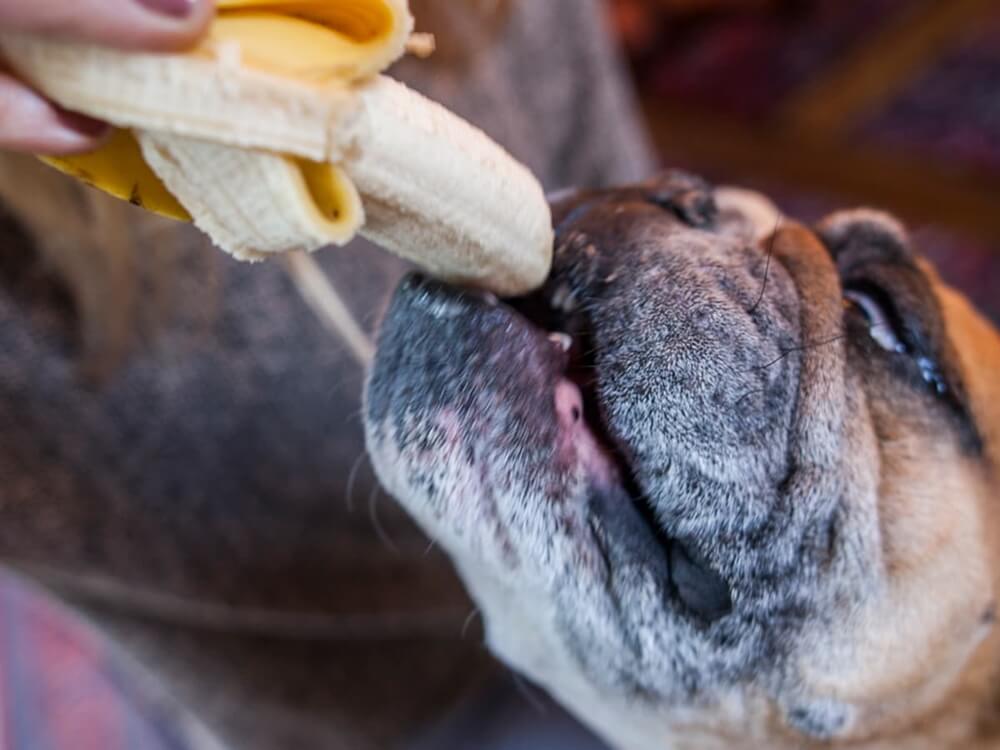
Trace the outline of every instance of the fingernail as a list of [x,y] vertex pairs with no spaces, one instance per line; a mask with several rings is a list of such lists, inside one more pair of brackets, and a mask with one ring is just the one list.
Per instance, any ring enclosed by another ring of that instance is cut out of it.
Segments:
[[169,16],[175,18],[185,18],[191,15],[198,0],[136,0],[142,5],[153,12]]

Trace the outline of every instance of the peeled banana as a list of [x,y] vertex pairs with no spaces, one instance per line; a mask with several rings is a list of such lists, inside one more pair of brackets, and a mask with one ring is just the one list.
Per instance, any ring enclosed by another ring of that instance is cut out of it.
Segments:
[[487,287],[501,294],[523,293],[543,282],[551,262],[552,224],[542,189],[532,175],[485,135],[441,107],[377,72],[402,55],[414,24],[405,0],[217,0],[218,13],[205,39],[196,48],[177,54],[130,53],[0,30],[0,53],[24,78],[64,107],[109,121],[119,129],[101,149],[87,155],[46,159],[55,167],[116,196],[172,218],[193,220],[220,248],[245,259],[348,242],[358,231],[445,279]]

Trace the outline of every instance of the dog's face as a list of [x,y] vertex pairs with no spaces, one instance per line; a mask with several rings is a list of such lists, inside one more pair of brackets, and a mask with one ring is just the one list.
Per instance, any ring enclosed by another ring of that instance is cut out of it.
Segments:
[[403,283],[386,315],[366,399],[369,450],[383,482],[450,554],[484,616],[489,645],[497,655],[544,686],[619,748],[801,747],[832,739],[887,743],[878,747],[943,747],[985,731],[978,716],[994,673],[995,528],[997,433],[1000,428],[1000,344],[994,331],[917,258],[897,222],[873,211],[836,214],[813,231],[788,221],[762,234],[717,209],[712,190],[698,179],[672,172],[644,186],[568,196],[554,207],[557,241],[552,278],[539,294],[509,303],[413,277]]

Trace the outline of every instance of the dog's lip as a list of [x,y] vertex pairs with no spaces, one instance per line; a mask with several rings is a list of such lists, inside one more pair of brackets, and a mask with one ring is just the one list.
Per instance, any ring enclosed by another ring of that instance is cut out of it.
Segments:
[[[457,367],[474,376],[479,366],[511,370],[486,373],[496,390],[494,397],[510,402],[536,405],[533,416],[540,421],[534,437],[546,443],[534,446],[550,454],[543,478],[548,488],[562,487],[573,495],[558,499],[589,507],[591,512],[631,515],[666,552],[670,541],[636,480],[628,454],[630,448],[616,439],[604,417],[596,386],[594,364],[586,361],[591,345],[586,327],[565,331],[550,307],[551,285],[529,296],[542,310],[541,316],[525,308],[525,298],[501,299],[473,287],[459,286],[414,273],[401,282],[384,322],[372,382],[402,382],[396,347],[427,347],[427,343],[417,343],[426,335],[460,336],[482,355],[437,368],[432,357],[415,354],[410,365],[432,368],[429,378],[445,377]],[[369,399],[369,417],[378,422],[390,407],[384,399],[394,397],[393,387]],[[488,428],[474,420],[490,419],[489,414],[470,414],[475,431],[466,436],[471,440]],[[580,419],[567,419],[566,396],[581,404]],[[573,326],[585,321],[581,307],[576,315],[562,316]],[[402,332],[422,329],[422,335],[398,336]],[[520,348],[520,356],[508,356],[511,346]],[[549,400],[549,410],[542,407],[538,397]],[[584,535],[578,540],[587,546],[590,536]],[[476,383],[477,377],[469,377],[462,382]],[[441,355],[453,350],[443,345]],[[586,312],[594,313],[592,305],[586,305]],[[581,383],[581,375],[592,382]]]
[[[592,483],[607,488],[615,484],[627,492],[626,477],[631,474],[624,466],[624,459],[615,448],[602,421],[599,406],[585,395],[588,390],[578,372],[584,346],[581,338],[559,328],[549,326],[542,316],[530,315],[524,302],[529,298],[537,306],[540,301],[549,315],[553,312],[550,300],[542,298],[551,293],[544,289],[527,297],[500,299],[491,292],[472,287],[454,285],[415,273],[403,280],[398,294],[407,295],[407,304],[415,304],[436,319],[466,318],[473,332],[480,326],[504,331],[502,339],[488,336],[478,338],[478,346],[483,347],[484,360],[493,361],[492,355],[502,354],[504,346],[519,346],[540,366],[535,375],[524,379],[512,377],[508,380],[508,398],[512,396],[511,388],[539,389],[551,397],[556,425],[552,470],[557,472],[582,470]],[[574,404],[578,405],[578,414],[573,415]]]
[[[472,287],[456,286],[428,279],[419,274],[415,274],[403,283],[431,294],[448,291],[452,306],[448,315],[463,314],[501,316],[505,326],[531,334],[518,337],[518,345],[534,347],[548,373],[543,387],[550,389],[559,421],[560,446],[558,452],[571,447],[591,478],[625,485],[631,471],[622,452],[617,448],[603,419],[594,388],[582,382],[579,370],[594,367],[583,362],[587,345],[580,335],[574,335],[558,326],[548,326],[547,322],[530,314],[528,308],[544,306],[546,313],[539,317],[566,318],[572,311],[572,299],[557,288],[554,293],[546,287],[525,297],[500,299],[491,292]],[[573,393],[582,406],[579,420],[559,419],[559,395]]]
[[[612,426],[605,418],[604,408],[596,381],[580,383],[581,370],[596,379],[596,363],[588,360],[596,354],[589,330],[578,331],[575,336],[557,327],[551,328],[534,320],[523,311],[523,300],[499,300],[497,306],[537,334],[532,340],[549,347],[549,355],[556,366],[556,374],[551,386],[559,426],[556,450],[557,462],[574,462],[583,468],[593,489],[610,497],[620,497],[625,503],[614,502],[600,510],[595,508],[591,511],[599,514],[605,512],[632,514],[648,535],[648,541],[662,551],[661,563],[669,569],[671,547],[674,543],[658,517],[656,509],[642,489],[630,455],[631,449],[616,436]],[[576,312],[571,301],[556,287],[555,291],[547,285],[533,295],[536,301],[545,294],[549,311],[568,318]],[[582,412],[578,421],[571,425],[560,411],[559,397],[579,398]],[[589,314],[594,312],[592,306],[588,306]],[[582,316],[576,315],[577,325]],[[607,542],[593,542],[599,546]]]
[[[606,420],[597,382],[596,352],[588,329],[579,330],[581,316],[577,316],[574,295],[567,285],[552,287],[548,285],[526,298],[500,300],[496,303],[519,322],[539,334],[535,340],[545,340],[556,368],[553,395],[557,400],[556,410],[559,415],[558,395],[571,391],[580,402],[581,414],[575,427],[562,418],[560,426],[560,437],[573,439],[577,460],[582,462],[591,479],[605,485],[617,485],[629,498],[634,509],[644,520],[653,534],[664,543],[662,527],[655,518],[655,513],[640,488],[629,455],[629,447],[621,443]],[[525,310],[542,306],[551,320],[536,320]],[[546,322],[556,322],[555,327],[547,326]],[[569,325],[558,325],[568,323],[571,318],[576,322]]]

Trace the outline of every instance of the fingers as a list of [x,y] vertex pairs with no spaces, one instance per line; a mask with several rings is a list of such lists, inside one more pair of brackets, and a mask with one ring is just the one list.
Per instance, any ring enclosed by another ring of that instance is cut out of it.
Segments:
[[0,28],[49,35],[62,38],[86,41],[124,49],[144,49],[152,51],[179,49],[192,45],[205,29],[214,12],[213,0],[0,0]]
[[[122,49],[160,51],[180,49],[193,45],[206,28],[214,13],[214,0],[0,0],[0,29],[46,35],[76,41],[86,41]],[[55,155],[87,151],[97,146],[108,130],[107,126],[84,116],[62,110],[4,71],[0,69],[0,148]]]
[[[192,45],[205,30],[214,12],[214,0],[0,0],[0,29],[46,35],[76,41],[86,41],[122,49],[160,51],[179,49]],[[0,68],[0,148],[53,155],[81,152],[96,148],[109,127],[82,115],[66,112]]]
[[6,149],[52,155],[61,155],[86,151],[97,147],[108,131],[108,126],[92,119],[62,110],[8,74],[0,72],[0,149]]

